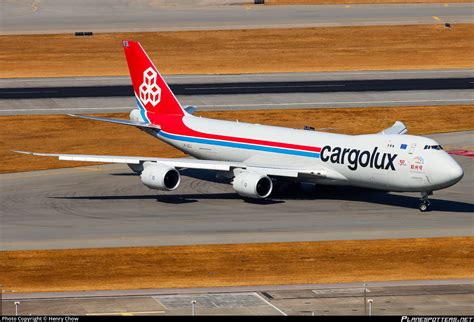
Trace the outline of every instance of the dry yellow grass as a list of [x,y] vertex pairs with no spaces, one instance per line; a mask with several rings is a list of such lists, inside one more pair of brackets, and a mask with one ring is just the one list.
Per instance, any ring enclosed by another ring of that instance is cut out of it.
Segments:
[[[11,150],[22,150],[42,152],[148,156],[175,157],[184,156],[181,152],[142,132],[130,127],[73,118],[63,115],[51,115],[31,116],[0,116],[1,125],[0,130],[0,173],[36,170],[87,165],[92,163],[70,162],[60,161],[55,158],[42,158],[15,153]],[[412,134],[424,134],[474,129],[474,105],[459,105],[457,106],[353,108],[329,109],[275,110],[203,112],[197,114],[206,117],[246,122],[297,128],[303,128],[304,124],[321,128],[334,127],[334,132],[352,134],[375,133],[389,126],[396,120],[404,121]],[[108,114],[107,117],[126,118],[127,114]]]
[[327,4],[385,4],[408,3],[470,3],[474,0],[265,0],[265,4],[274,5],[299,5],[297,4],[305,5],[309,5],[316,4],[314,5]]
[[96,34],[92,37],[75,37],[69,34],[49,35],[0,36],[0,78],[21,77],[97,76],[104,75],[129,75],[121,46],[122,39],[140,40],[163,74],[206,74],[352,70],[417,69],[452,68],[474,68],[472,56],[474,49],[474,24],[455,24],[451,29],[438,25],[380,26],[310,28],[245,30],[197,31],[122,33],[108,33]]
[[30,251],[0,251],[0,282],[5,288],[19,292],[163,288],[287,284],[357,282],[396,280],[474,278],[473,269],[474,237],[454,237],[452,238],[371,240],[288,243],[180,246],[170,247],[116,248]]

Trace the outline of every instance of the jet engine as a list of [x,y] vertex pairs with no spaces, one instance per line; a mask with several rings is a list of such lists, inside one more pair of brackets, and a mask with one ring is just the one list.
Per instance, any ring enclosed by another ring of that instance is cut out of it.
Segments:
[[244,171],[236,175],[234,179],[232,184],[235,191],[240,195],[244,197],[254,198],[258,199],[262,199],[267,197],[271,194],[273,186],[272,180],[268,176],[256,173]]
[[138,122],[143,122],[142,118],[138,109],[134,109],[130,112],[129,117],[129,118],[131,121]]
[[141,180],[143,184],[149,188],[154,189],[165,191],[170,191],[174,190],[179,186],[180,180],[180,175],[178,171],[173,167],[166,165],[153,162],[144,162],[144,169],[141,174]]

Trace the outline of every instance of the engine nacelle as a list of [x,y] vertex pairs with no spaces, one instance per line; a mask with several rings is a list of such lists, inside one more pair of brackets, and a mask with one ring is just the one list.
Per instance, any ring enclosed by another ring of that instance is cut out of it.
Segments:
[[235,176],[232,184],[235,191],[241,196],[246,197],[260,199],[268,197],[272,191],[273,185],[272,181],[268,176],[256,173],[250,172],[241,172]]
[[142,122],[144,121],[141,116],[140,110],[136,109],[134,109],[130,112],[129,117],[129,118],[131,121],[138,122]]
[[149,188],[154,189],[165,191],[170,191],[174,190],[179,186],[180,180],[180,175],[178,171],[173,167],[166,165],[153,162],[144,162],[144,169],[141,174],[141,182]]

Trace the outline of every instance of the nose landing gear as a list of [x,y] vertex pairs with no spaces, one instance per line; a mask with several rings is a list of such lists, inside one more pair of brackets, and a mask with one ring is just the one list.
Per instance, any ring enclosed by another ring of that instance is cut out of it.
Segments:
[[419,210],[423,212],[429,211],[431,207],[431,204],[427,197],[430,195],[432,195],[432,192],[422,192],[421,195],[419,207]]

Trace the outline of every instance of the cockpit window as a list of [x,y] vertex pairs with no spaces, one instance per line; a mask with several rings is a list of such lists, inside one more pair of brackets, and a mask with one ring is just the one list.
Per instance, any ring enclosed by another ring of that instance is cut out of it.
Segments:
[[443,150],[443,147],[440,145],[425,145],[424,148],[424,150],[434,149],[435,150]]

